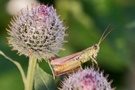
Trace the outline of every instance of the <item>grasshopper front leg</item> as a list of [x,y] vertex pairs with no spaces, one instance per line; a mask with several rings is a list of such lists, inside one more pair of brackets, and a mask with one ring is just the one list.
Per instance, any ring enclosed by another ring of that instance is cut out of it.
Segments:
[[81,71],[83,69],[82,66],[83,62],[82,61],[78,61],[81,62],[79,64]]
[[91,56],[90,59],[92,62],[92,66],[94,66],[94,62],[98,67],[98,64],[96,60]]

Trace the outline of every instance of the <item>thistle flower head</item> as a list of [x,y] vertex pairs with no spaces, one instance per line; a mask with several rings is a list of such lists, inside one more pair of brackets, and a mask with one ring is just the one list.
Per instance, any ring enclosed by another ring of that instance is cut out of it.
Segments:
[[103,76],[103,72],[99,73],[98,69],[96,72],[93,68],[89,68],[91,69],[88,68],[86,69],[85,69],[81,71],[79,71],[70,75],[69,76],[69,77],[65,79],[62,83],[62,88],[61,86],[60,90],[114,90],[114,88],[111,88],[111,82],[109,82],[107,81],[107,77],[105,77]]
[[59,15],[56,14],[56,10],[52,7],[54,6],[42,5],[31,5],[31,7],[27,7],[27,8],[20,11],[18,15],[14,16],[12,20],[11,19],[11,24],[9,25],[8,34],[9,35],[8,39],[10,43],[9,43],[13,48],[13,50],[17,50],[20,55],[23,54],[27,56],[29,56],[30,52],[28,51],[31,51],[31,54],[36,58],[39,60],[43,58],[44,59],[49,59],[50,57],[54,57],[62,47],[64,40],[65,33],[66,27],[63,26],[63,21],[60,21],[59,19]]

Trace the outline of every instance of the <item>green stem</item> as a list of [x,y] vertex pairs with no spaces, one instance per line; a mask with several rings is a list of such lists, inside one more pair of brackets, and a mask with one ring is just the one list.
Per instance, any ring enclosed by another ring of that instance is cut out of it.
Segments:
[[53,75],[53,79],[55,79],[55,76],[54,71],[49,61],[48,62],[49,66]]
[[38,60],[33,57],[30,57],[29,62],[29,64],[28,68],[26,81],[25,86],[25,90],[33,90],[33,83],[35,71],[37,61]]
[[1,51],[0,50],[0,54],[10,61],[16,65],[19,70],[21,74],[24,85],[25,85],[26,81],[25,74],[23,69],[21,65],[19,64],[21,63],[16,62],[18,61],[13,60],[7,56]]

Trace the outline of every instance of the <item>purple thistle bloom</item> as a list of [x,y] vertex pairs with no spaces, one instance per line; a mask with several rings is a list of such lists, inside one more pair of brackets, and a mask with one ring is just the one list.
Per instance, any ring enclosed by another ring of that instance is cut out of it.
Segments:
[[62,83],[61,88],[58,90],[115,90],[115,88],[111,88],[111,82],[109,82],[107,81],[107,77],[105,77],[103,76],[103,72],[99,73],[99,70],[95,71],[94,68],[89,68],[85,69],[81,71],[79,71],[75,73],[69,75],[67,79],[66,77],[65,79]]
[[59,16],[60,18],[60,16],[56,14],[56,9],[53,8],[53,6],[43,5],[31,5],[31,7],[27,7],[27,8],[20,11],[18,15],[14,16],[12,20],[11,19],[11,23],[9,26],[8,32],[9,38],[8,36],[9,43],[13,49],[13,50],[17,50],[20,55],[23,54],[27,56],[29,56],[30,52],[28,51],[31,51],[31,54],[36,58],[39,60],[44,59],[48,59],[57,55],[58,51],[62,48],[64,40],[64,36],[66,36],[65,31],[67,28],[63,26],[63,21],[60,21]]

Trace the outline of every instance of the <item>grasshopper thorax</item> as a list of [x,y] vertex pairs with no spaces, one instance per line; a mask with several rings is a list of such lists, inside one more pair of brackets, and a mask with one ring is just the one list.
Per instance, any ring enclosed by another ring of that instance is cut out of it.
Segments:
[[92,57],[95,58],[96,58],[100,48],[99,45],[100,44],[96,44],[91,47],[92,51]]

